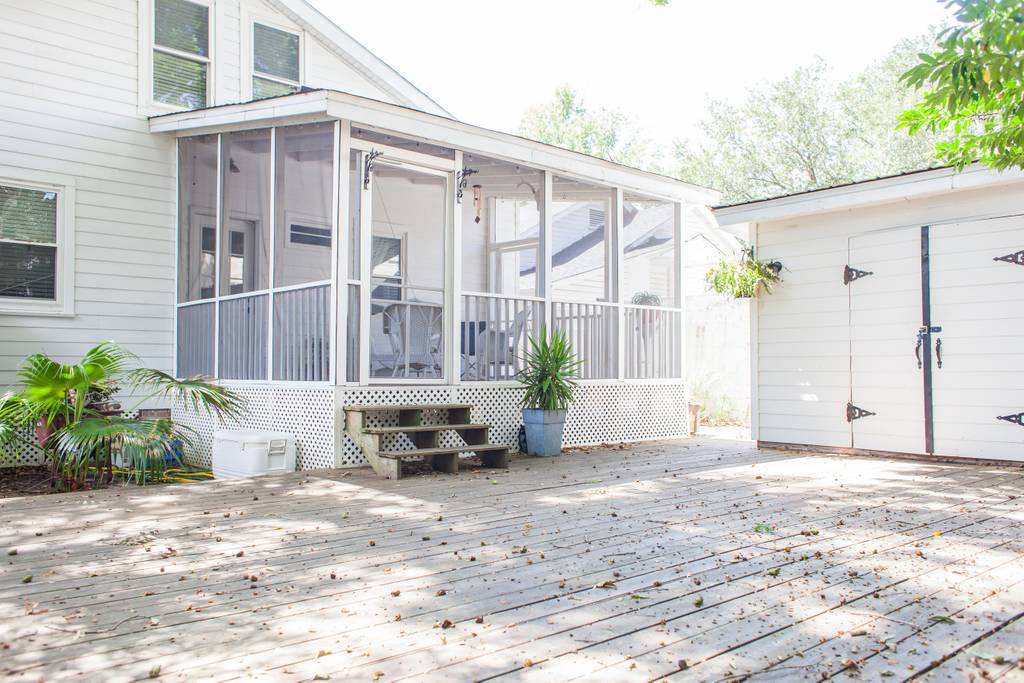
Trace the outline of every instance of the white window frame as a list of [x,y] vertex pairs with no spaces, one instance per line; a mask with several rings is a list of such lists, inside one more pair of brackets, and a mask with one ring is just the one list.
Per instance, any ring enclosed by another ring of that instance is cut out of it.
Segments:
[[75,182],[73,178],[45,173],[36,173],[29,176],[11,177],[4,175],[0,168],[0,185],[44,192],[53,192],[57,194],[56,230],[55,299],[51,300],[0,297],[0,314],[25,315],[74,316],[74,262]]
[[[241,49],[243,53],[243,76],[241,85],[242,101],[249,101],[253,99],[253,79],[257,77],[284,85],[294,86],[301,89],[302,85],[306,82],[306,65],[308,61],[307,48],[307,39],[305,31],[295,26],[283,24],[279,21],[256,14],[246,13],[242,20],[245,27]],[[256,23],[271,28],[298,36],[299,42],[298,54],[299,62],[299,81],[292,81],[276,76],[256,71],[255,66],[255,29]]]
[[154,50],[207,65],[207,80],[206,107],[217,105],[215,94],[217,90],[216,85],[217,40],[216,19],[216,0],[186,0],[190,3],[207,7],[208,13],[208,56],[204,57],[156,45],[155,40],[155,0],[139,0],[139,19],[138,34],[139,40],[138,111],[141,116],[147,116],[190,110],[158,101],[153,98],[154,74]]

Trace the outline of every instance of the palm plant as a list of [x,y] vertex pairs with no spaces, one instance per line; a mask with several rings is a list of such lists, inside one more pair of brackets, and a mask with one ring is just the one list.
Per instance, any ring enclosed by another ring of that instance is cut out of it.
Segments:
[[[135,355],[112,342],[105,342],[89,350],[77,364],[64,365],[40,353],[30,356],[17,374],[21,390],[10,390],[0,398],[0,443],[16,441],[34,427],[38,442],[50,458],[55,477],[74,490],[84,484],[90,467],[96,467],[98,477],[104,466],[111,477],[114,456],[120,458],[130,473],[128,477],[143,484],[162,473],[168,453],[173,453],[177,443],[192,445],[192,431],[165,418],[134,417],[140,405],[157,397],[180,403],[195,411],[204,411],[219,418],[236,415],[242,407],[241,398],[207,378],[177,379],[161,371],[139,366]],[[138,400],[136,405],[124,411],[110,404],[111,397],[123,389],[127,395]]]
[[548,336],[542,326],[538,338],[529,337],[530,347],[526,352],[524,359],[524,366],[517,376],[518,381],[524,385],[526,390],[521,402],[522,407],[550,411],[565,410],[572,401],[576,383],[573,378],[582,361],[577,359],[565,334],[559,330]]

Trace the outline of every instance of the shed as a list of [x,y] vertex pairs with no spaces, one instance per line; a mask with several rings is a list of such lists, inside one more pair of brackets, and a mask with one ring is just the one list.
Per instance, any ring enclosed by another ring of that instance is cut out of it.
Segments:
[[932,169],[715,209],[720,225],[746,226],[759,258],[782,262],[783,283],[774,293],[757,299],[751,324],[752,368],[752,435],[763,446],[827,447],[839,452],[901,454],[927,457],[1024,462],[1024,234],[1024,175],[972,165],[960,172],[950,168]]

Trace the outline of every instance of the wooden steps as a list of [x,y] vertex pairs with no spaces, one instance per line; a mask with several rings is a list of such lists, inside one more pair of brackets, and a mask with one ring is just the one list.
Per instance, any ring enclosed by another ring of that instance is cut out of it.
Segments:
[[[401,461],[419,456],[436,471],[455,474],[459,471],[460,455],[471,453],[478,455],[485,467],[504,468],[508,466],[508,446],[488,444],[490,425],[470,422],[471,404],[380,405],[345,405],[346,432],[360,448],[377,475],[398,480],[402,475]],[[382,447],[384,438],[404,434],[416,447],[410,450],[387,450]],[[367,416],[376,413],[398,413],[398,426],[368,426]],[[440,434],[453,431],[466,445],[443,447],[439,445]],[[423,412],[446,412],[446,423],[427,425],[422,423]]]

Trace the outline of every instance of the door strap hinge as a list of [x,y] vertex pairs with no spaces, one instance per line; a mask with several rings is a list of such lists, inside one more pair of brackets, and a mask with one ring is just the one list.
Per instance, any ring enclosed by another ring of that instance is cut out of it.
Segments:
[[861,270],[851,267],[850,265],[846,265],[844,269],[843,281],[845,286],[854,281],[873,274],[873,272]]
[[876,413],[866,410],[856,406],[851,403],[847,403],[846,410],[846,418],[848,422],[850,422],[864,417],[876,415]]
[[998,420],[1006,421],[1015,424],[1019,426],[1024,426],[1024,413],[1018,413],[1016,414],[1006,415],[997,417]]
[[995,261],[1005,262],[1024,266],[1024,250],[1002,256],[993,257],[994,262]]

